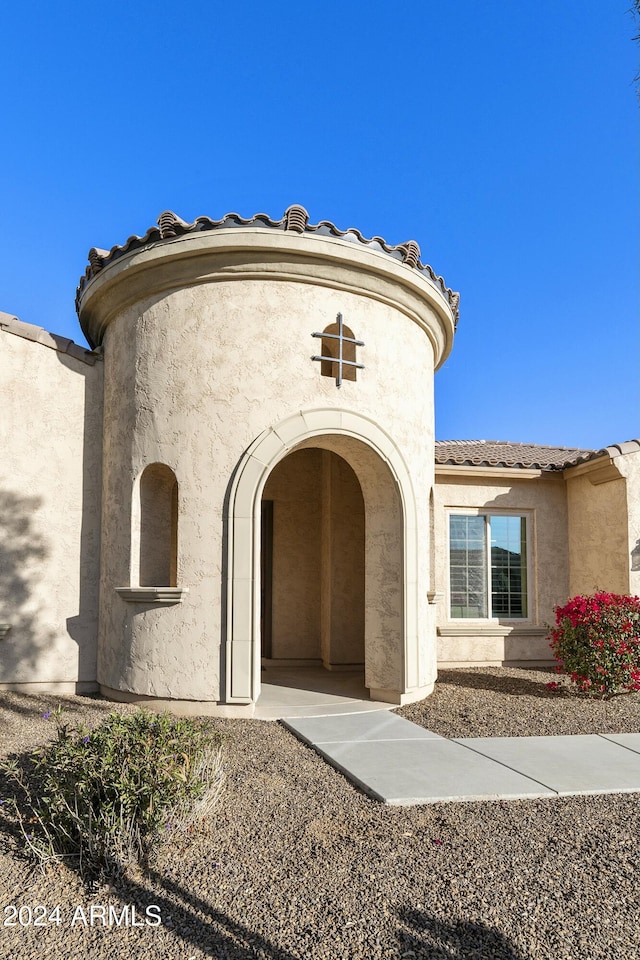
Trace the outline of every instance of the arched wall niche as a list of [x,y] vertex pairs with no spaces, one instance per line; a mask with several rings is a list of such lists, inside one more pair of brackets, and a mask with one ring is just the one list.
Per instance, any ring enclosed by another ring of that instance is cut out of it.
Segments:
[[263,488],[273,468],[292,451],[313,447],[332,451],[347,461],[356,474],[362,490],[366,520],[365,565],[365,683],[372,698],[401,703],[424,698],[432,688],[419,688],[417,549],[415,495],[406,463],[392,439],[371,418],[338,408],[304,410],[262,433],[245,453],[232,481],[226,516],[228,557],[226,593],[226,703],[250,703],[258,698],[260,690],[260,519]]
[[165,464],[156,462],[146,466],[136,480],[133,497],[131,559],[131,583],[137,586],[177,586],[178,506],[178,482],[173,470]]

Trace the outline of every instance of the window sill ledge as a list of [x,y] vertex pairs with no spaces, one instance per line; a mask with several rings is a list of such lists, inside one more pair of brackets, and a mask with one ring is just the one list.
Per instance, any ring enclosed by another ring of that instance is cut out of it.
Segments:
[[466,624],[444,625],[437,628],[438,636],[464,637],[469,636],[504,637],[513,635],[524,636],[545,636],[549,630],[543,625],[537,626],[529,624],[524,625],[506,624],[490,624],[470,621]]
[[11,629],[11,624],[2,622],[4,623],[0,623],[0,640],[4,638],[8,633]]
[[136,603],[159,604],[174,604],[182,602],[183,596],[190,591],[185,587],[170,587],[151,586],[147,587],[116,587],[115,590],[124,601]]

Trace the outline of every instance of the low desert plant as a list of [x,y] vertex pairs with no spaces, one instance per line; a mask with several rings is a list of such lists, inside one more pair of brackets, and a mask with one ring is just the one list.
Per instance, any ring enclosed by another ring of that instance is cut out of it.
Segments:
[[550,632],[551,647],[558,662],[557,672],[567,674],[572,682],[583,691],[607,698],[622,691],[640,691],[640,598],[600,592],[592,596],[575,596],[565,606],[555,608],[556,625]]
[[165,837],[188,828],[212,811],[222,787],[221,738],[203,721],[141,711],[130,714],[112,713],[97,727],[90,729],[64,724],[61,712],[45,713],[44,719],[54,718],[57,738],[21,761],[14,757],[1,765],[18,790],[13,803],[28,853],[41,862],[61,857],[77,858],[80,872],[86,878],[117,875],[124,867],[135,862],[145,865]]

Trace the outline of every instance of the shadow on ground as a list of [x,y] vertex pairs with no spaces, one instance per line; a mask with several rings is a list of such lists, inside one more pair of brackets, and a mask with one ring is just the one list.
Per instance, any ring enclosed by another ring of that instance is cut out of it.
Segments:
[[[299,960],[303,957],[325,956],[324,952],[316,952],[332,933],[326,928],[322,902],[318,906],[318,915],[300,917],[300,930],[294,928],[289,948],[278,944],[171,878],[151,868],[142,879],[126,876],[110,885],[109,898],[117,915],[134,906],[136,917],[160,917],[161,925],[185,952],[179,954],[186,958],[204,955],[219,960]],[[387,918],[384,930],[375,929],[375,912],[365,920],[376,941],[376,954],[394,960],[529,960],[503,934],[478,921],[445,921],[409,907],[397,910],[397,921]],[[19,831],[0,806],[0,832],[20,845]],[[354,927],[352,944],[342,940],[343,947],[361,957],[364,945]],[[109,956],[113,947],[117,953],[117,929],[108,931]],[[94,942],[91,955],[103,956],[101,946]],[[0,774],[0,790],[7,789],[7,781]],[[211,865],[204,862],[201,869],[211,871]],[[288,913],[285,919],[290,925],[292,918]],[[241,916],[242,906],[239,902],[237,911]],[[299,868],[304,872],[304,861]]]
[[[554,699],[571,697],[576,695],[568,690],[562,689],[553,692],[547,688],[546,684],[554,679],[555,675],[552,669],[545,673],[545,680],[540,680],[517,676],[507,676],[503,673],[492,674],[486,670],[480,672],[471,670],[456,669],[452,670],[439,670],[436,689],[440,686],[466,687],[471,689],[486,690],[497,693],[516,697],[531,696],[547,699]],[[538,668],[536,672],[540,672],[542,668]]]
[[8,691],[2,691],[2,701],[0,705],[0,723],[9,724],[15,716],[26,719],[36,719],[49,710],[60,708],[64,711],[65,719],[72,720],[77,716],[86,717],[87,706],[102,714],[106,715],[114,710],[123,709],[123,705],[119,703],[107,702],[98,694],[66,695],[51,693],[31,694]]
[[[129,903],[136,903],[142,912],[152,904],[158,905],[164,923],[190,948],[202,950],[208,956],[233,960],[254,960],[258,957],[267,960],[299,960],[300,956],[314,956],[311,942],[294,945],[295,953],[272,943],[263,936],[165,876],[151,870],[149,879],[154,888],[153,892],[134,882],[128,882],[122,893]],[[497,960],[529,960],[504,935],[480,922],[462,921],[448,923],[413,909],[407,908],[398,911],[398,930],[389,934],[384,956],[408,960]],[[322,940],[321,918],[317,932]]]
[[399,956],[412,960],[471,960],[527,960],[524,954],[517,950],[507,938],[496,930],[478,922],[462,920],[450,923],[432,917],[421,911],[408,909],[399,912],[400,920],[407,930],[400,935]]

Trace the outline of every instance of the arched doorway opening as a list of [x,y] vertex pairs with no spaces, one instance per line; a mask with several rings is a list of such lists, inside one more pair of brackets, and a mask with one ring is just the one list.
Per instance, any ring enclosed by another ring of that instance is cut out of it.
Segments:
[[[272,473],[291,454],[311,448],[335,454],[351,467],[361,488],[364,507],[364,683],[372,700],[401,704],[424,698],[432,690],[435,677],[429,658],[435,663],[435,642],[421,645],[418,613],[422,595],[420,579],[418,513],[415,492],[405,461],[391,437],[369,418],[348,410],[320,408],[300,412],[264,431],[240,459],[229,490],[226,518],[227,542],[224,663],[226,704],[255,704],[261,689],[261,540],[263,494]],[[428,544],[428,528],[423,539]],[[427,601],[425,587],[423,608]]]
[[309,447],[291,452],[273,468],[262,493],[261,516],[261,653],[263,665],[284,666],[322,665],[327,670],[364,670],[365,654],[365,510],[362,490],[355,471],[343,457],[328,449]]

